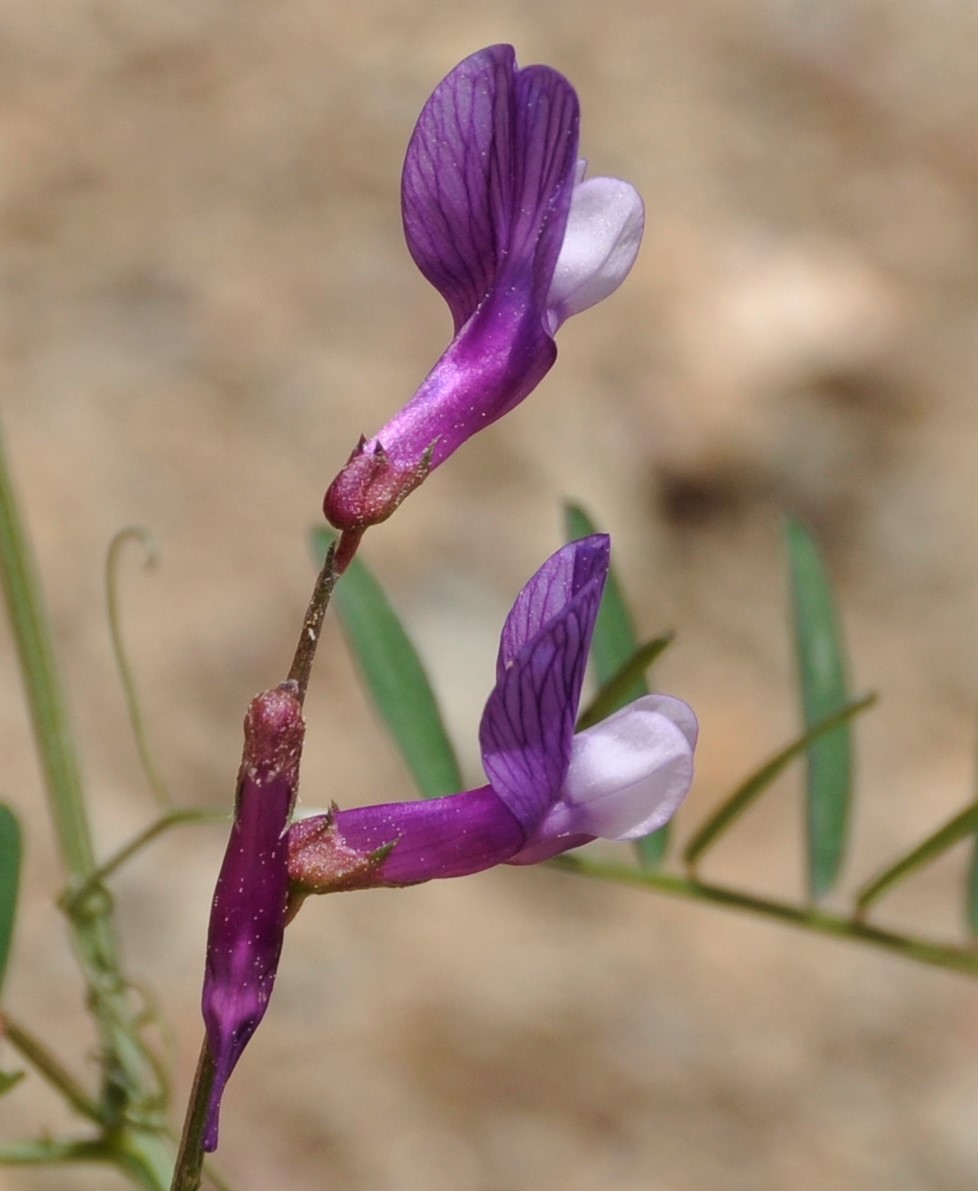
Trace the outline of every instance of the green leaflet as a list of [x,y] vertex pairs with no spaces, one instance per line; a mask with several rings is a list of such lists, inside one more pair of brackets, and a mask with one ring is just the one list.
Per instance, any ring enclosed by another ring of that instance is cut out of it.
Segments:
[[623,692],[633,689],[636,681],[643,681],[646,671],[674,640],[674,634],[668,633],[640,645],[635,652],[603,686],[579,716],[576,730],[581,731],[603,720],[631,700],[623,697]]
[[[788,520],[785,529],[789,565],[794,638],[804,722],[807,730],[844,708],[849,701],[843,649],[830,581],[815,540],[799,522]],[[817,901],[833,889],[844,857],[852,794],[853,761],[851,727],[844,721],[834,730],[811,743],[807,751],[807,863],[810,896]]]
[[[669,643],[672,636],[656,639],[643,645],[637,640],[632,617],[613,567],[609,571],[590,650],[600,691],[582,715],[579,728],[595,722],[650,692],[643,672]],[[642,867],[655,867],[661,862],[667,851],[669,824],[634,844]],[[566,503],[564,507],[565,540],[569,542],[600,531],[586,511],[576,503]],[[640,654],[645,659],[644,664],[634,661]]]
[[863,913],[894,885],[922,867],[934,860],[960,841],[974,835],[978,827],[978,803],[973,803],[955,816],[899,860],[888,867],[859,891],[856,902],[858,911]]
[[7,807],[0,803],[0,986],[1,990],[9,956],[14,926],[18,889],[21,854],[21,834],[17,819]]
[[759,796],[793,760],[809,751],[813,744],[875,703],[876,695],[869,694],[853,702],[804,733],[772,756],[744,781],[734,791],[696,832],[684,851],[683,858],[687,865],[694,867],[706,851],[721,835]]
[[[377,709],[423,797],[431,798],[461,791],[464,786],[456,756],[444,726],[437,702],[418,654],[381,587],[364,564],[355,558],[337,584],[332,598],[346,638]],[[314,532],[317,555],[321,558],[332,539],[327,531],[319,530]]]

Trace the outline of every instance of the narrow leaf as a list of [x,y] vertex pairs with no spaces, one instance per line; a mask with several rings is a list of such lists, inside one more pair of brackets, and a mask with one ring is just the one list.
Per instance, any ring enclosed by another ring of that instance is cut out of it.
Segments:
[[[609,572],[592,640],[591,655],[599,688],[599,695],[585,713],[591,724],[650,692],[644,671],[668,643],[663,644],[645,663],[632,672],[629,666],[641,649],[653,647],[654,641],[644,647],[637,641],[633,620],[613,566]],[[634,844],[642,867],[655,867],[663,860],[668,846],[669,824]],[[565,540],[571,541],[600,531],[590,515],[578,504],[566,503],[564,507]],[[590,719],[599,700],[602,708],[600,716]],[[627,667],[627,680],[618,680]],[[613,693],[604,698],[605,692],[613,686]]]
[[974,935],[978,935],[978,841],[972,849],[966,888],[965,908],[966,924],[969,931]]
[[[354,559],[336,587],[332,598],[346,638],[364,678],[367,689],[423,797],[432,798],[460,791],[463,786],[458,762],[444,726],[437,702],[418,654],[380,586],[363,563]],[[325,532],[316,531],[316,543],[321,558],[330,539]]]
[[643,679],[646,671],[674,640],[674,634],[670,632],[655,638],[638,647],[634,653],[599,691],[580,715],[577,724],[577,731],[581,731],[603,720],[632,699],[622,699],[622,692],[632,688],[636,682]]
[[859,891],[856,902],[858,911],[863,913],[894,885],[941,855],[956,844],[978,831],[978,801],[967,807],[901,859],[886,869]]
[[972,845],[970,865],[966,884],[964,909],[967,928],[973,935],[978,935],[978,834],[976,834]]
[[21,852],[21,834],[17,819],[7,807],[0,803],[0,989],[3,982],[13,934],[18,889]]
[[[848,699],[842,643],[830,581],[817,545],[802,524],[788,520],[785,531],[790,573],[794,636],[804,721],[808,729],[844,707]],[[831,890],[838,876],[844,856],[852,794],[853,755],[850,725],[844,721],[834,730],[811,744],[807,752],[807,860],[809,892],[816,902]]]
[[868,694],[849,704],[810,729],[776,753],[736,788],[692,838],[683,853],[683,859],[688,866],[694,867],[706,851],[736,819],[740,817],[744,812],[792,761],[809,751],[813,744],[875,703],[876,694]]

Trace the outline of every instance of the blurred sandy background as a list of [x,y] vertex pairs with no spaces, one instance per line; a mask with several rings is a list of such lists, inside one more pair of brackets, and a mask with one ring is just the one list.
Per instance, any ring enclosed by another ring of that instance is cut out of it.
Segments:
[[[862,792],[845,886],[848,891],[970,799],[978,636],[975,514],[978,416],[978,8],[962,0],[495,2],[166,1],[4,0],[0,9],[0,386],[3,421],[52,606],[103,850],[120,844],[151,817],[110,657],[100,584],[107,540],[126,523],[150,527],[164,558],[152,578],[127,564],[124,622],[165,776],[180,803],[229,806],[246,700],[283,676],[313,576],[305,544],[326,484],[353,445],[407,398],[448,340],[448,312],[413,267],[401,240],[397,190],[403,149],[428,91],[465,54],[499,39],[564,71],[580,90],[591,169],[633,179],[648,201],[648,239],[632,277],[613,299],[562,330],[558,366],[527,405],[456,455],[364,548],[426,652],[476,781],[475,725],[490,683],[498,627],[518,587],[557,544],[559,499],[581,498],[609,529],[644,632],[679,631],[657,681],[695,704],[703,722],[698,781],[679,823],[679,840],[734,782],[796,729],[778,514],[802,514],[820,533],[841,586],[857,686],[885,694],[860,731]],[[350,1191],[934,1191],[978,1184],[978,987],[966,980],[724,913],[537,871],[506,870],[411,891],[347,895],[309,905],[290,931],[275,1001],[227,1094],[219,1166],[238,1188]],[[203,931],[224,830],[197,827],[157,845],[115,882],[133,974],[159,989],[175,1050],[177,1117],[196,1055]],[[3,792],[24,817],[30,854],[8,1004],[79,1065],[93,1046],[52,893],[59,880],[7,635],[0,637]],[[406,778],[366,708],[335,630],[327,637],[310,698],[305,805],[406,796]],[[706,872],[772,895],[801,892],[799,787],[790,779],[719,848]],[[878,916],[955,938],[965,855],[952,856],[885,903]],[[31,1081],[2,1102],[2,1137],[65,1124],[58,1106]],[[3,1189],[118,1188],[114,1175],[0,1172]]]

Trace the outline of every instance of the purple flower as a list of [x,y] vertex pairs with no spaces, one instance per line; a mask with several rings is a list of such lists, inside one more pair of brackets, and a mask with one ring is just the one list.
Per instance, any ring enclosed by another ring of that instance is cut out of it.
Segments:
[[476,872],[500,863],[534,863],[598,837],[619,840],[638,838],[658,828],[672,816],[691,785],[697,726],[692,710],[682,701],[662,695],[645,696],[578,736],[574,732],[587,655],[609,563],[609,538],[598,534],[570,544],[553,555],[522,590],[502,630],[495,685],[484,712],[479,736],[488,786],[444,798],[341,810],[299,821],[289,830],[289,871],[295,898],[313,892],[413,883]]
[[621,283],[635,259],[643,229],[643,206],[637,192],[627,183],[608,178],[584,179],[585,162],[578,160],[578,99],[565,77],[544,65],[517,69],[513,47],[499,44],[477,52],[457,66],[436,89],[422,111],[407,151],[402,180],[402,213],[408,248],[421,271],[446,299],[454,319],[456,337],[413,397],[373,439],[362,440],[325,495],[325,517],[339,529],[355,532],[386,519],[409,492],[471,435],[509,411],[530,393],[556,360],[555,332],[566,319],[605,298]]
[[202,1148],[209,1151],[216,1149],[220,1103],[227,1080],[263,1016],[272,991],[284,935],[288,897],[287,845],[286,830],[295,800],[304,727],[296,683],[286,683],[254,698],[245,717],[245,745],[237,787],[234,821],[215,892],[209,926],[202,1003],[208,1046],[215,1067]]

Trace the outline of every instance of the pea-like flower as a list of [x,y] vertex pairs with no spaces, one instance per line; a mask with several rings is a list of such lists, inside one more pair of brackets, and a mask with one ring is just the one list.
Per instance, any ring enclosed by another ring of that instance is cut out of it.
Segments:
[[561,74],[543,65],[517,69],[513,47],[497,44],[466,58],[440,83],[424,107],[407,150],[402,179],[402,213],[407,246],[422,273],[446,299],[454,320],[456,337],[410,401],[373,438],[362,440],[325,494],[324,512],[334,527],[354,533],[386,519],[410,491],[472,435],[512,409],[529,394],[555,362],[554,334],[566,319],[609,296],[625,277],[637,254],[644,223],[642,200],[630,184],[611,178],[584,179],[585,162],[578,160],[579,105],[575,90]]
[[549,558],[521,592],[503,627],[495,684],[482,717],[480,740],[488,785],[441,799],[394,803],[333,812],[299,821],[290,828],[288,864],[294,902],[306,895],[345,889],[415,884],[434,878],[467,875],[500,863],[531,864],[595,839],[629,840],[651,833],[670,818],[691,786],[697,729],[695,715],[683,701],[663,695],[644,696],[597,725],[574,735],[590,640],[609,566],[609,538],[596,534],[566,546]]

